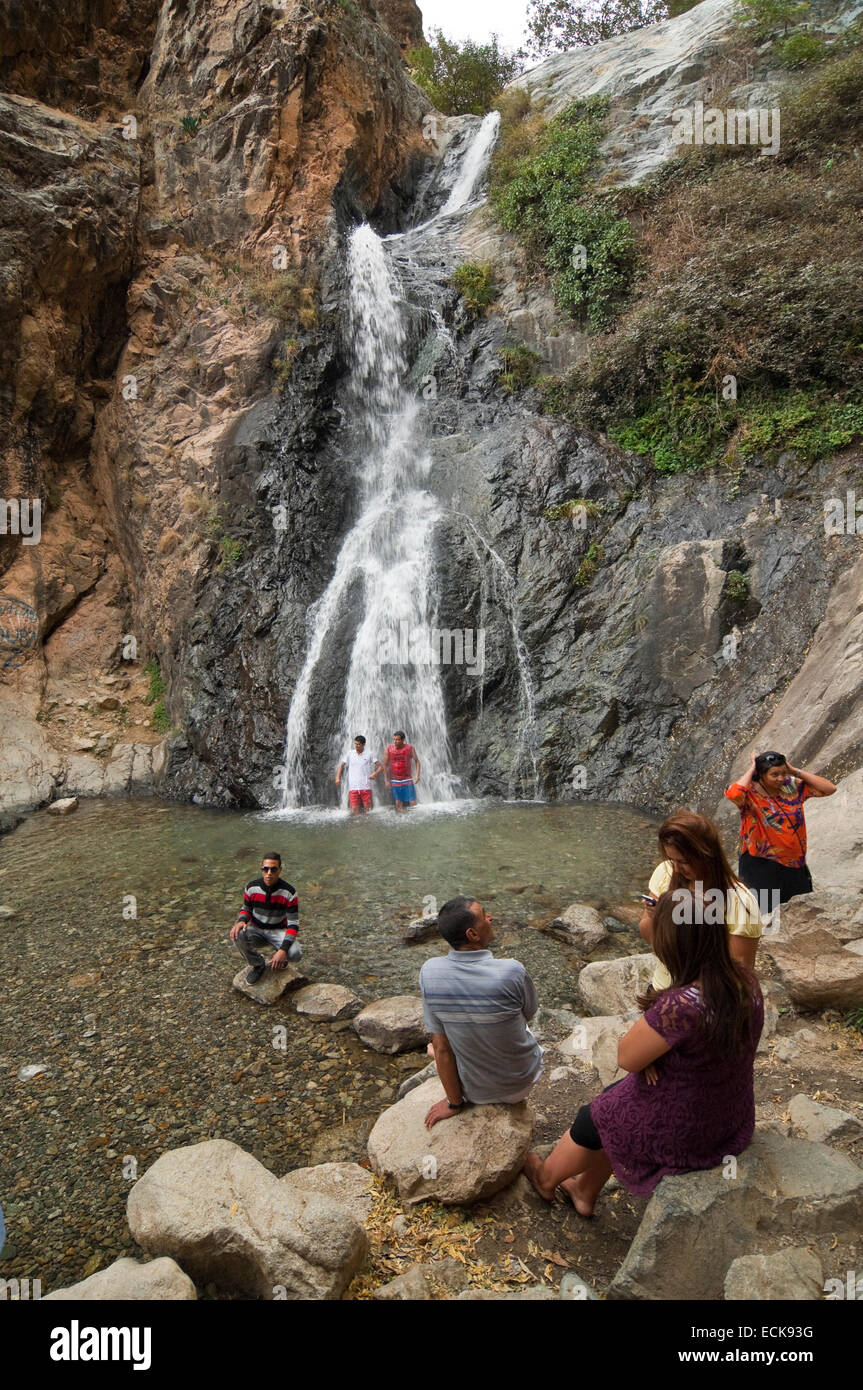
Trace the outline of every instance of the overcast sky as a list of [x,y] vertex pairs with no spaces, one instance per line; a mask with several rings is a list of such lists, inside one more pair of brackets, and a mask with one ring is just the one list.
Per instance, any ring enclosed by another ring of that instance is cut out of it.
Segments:
[[462,41],[467,38],[480,42],[486,42],[492,32],[497,33],[502,46],[511,50],[519,47],[523,39],[528,0],[416,0],[423,15],[424,32],[428,38],[432,28],[440,28],[448,38]]

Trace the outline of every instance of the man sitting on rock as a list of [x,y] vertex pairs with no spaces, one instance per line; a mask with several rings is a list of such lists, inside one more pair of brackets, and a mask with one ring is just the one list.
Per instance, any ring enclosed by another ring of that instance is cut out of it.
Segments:
[[250,967],[246,977],[247,984],[256,984],[268,966],[257,946],[270,945],[277,949],[268,964],[272,970],[282,970],[291,961],[300,960],[302,949],[296,939],[298,931],[298,898],[294,887],[281,878],[281,857],[277,852],[263,856],[260,876],[248,883],[245,889],[243,906],[229,936]]
[[543,1051],[526,1025],[538,1010],[537,990],[524,966],[516,960],[495,960],[488,946],[493,937],[490,917],[477,900],[460,895],[447,902],[438,913],[438,930],[451,947],[447,955],[426,960],[420,973],[424,1021],[432,1036],[431,1050],[447,1097],[430,1108],[424,1123],[430,1128],[440,1120],[456,1116],[469,1104],[517,1104],[525,1099],[543,1072]]

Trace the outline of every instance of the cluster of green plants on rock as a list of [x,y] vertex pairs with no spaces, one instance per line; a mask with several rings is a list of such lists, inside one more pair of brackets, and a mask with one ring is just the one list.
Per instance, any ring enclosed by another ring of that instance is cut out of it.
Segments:
[[448,116],[483,115],[492,109],[501,91],[519,72],[521,64],[517,57],[501,48],[495,34],[484,44],[470,40],[460,43],[446,38],[440,29],[432,29],[429,42],[410,51],[407,60],[411,77],[431,99],[437,110]]
[[621,191],[621,205],[638,229],[641,271],[631,298],[608,331],[595,337],[590,358],[572,373],[538,381],[545,409],[607,434],[616,444],[650,458],[658,472],[675,473],[722,462],[738,469],[755,456],[774,459],[788,450],[807,463],[863,439],[863,280],[859,273],[859,211],[863,198],[863,164],[858,153],[863,130],[863,55],[858,44],[850,43],[783,99],[781,149],[768,158],[751,146],[696,147],[670,162],[641,188]]
[[457,290],[470,316],[475,319],[495,302],[497,292],[493,267],[488,263],[464,263],[456,268],[451,278],[451,282]]
[[572,103],[547,123],[532,112],[528,94],[509,95],[501,105],[502,133],[491,166],[489,201],[498,221],[521,240],[530,267],[550,277],[558,307],[586,320],[595,329],[611,323],[629,293],[637,264],[635,231],[620,208],[618,191],[595,187],[600,167],[600,141],[605,128],[609,98],[597,95]]

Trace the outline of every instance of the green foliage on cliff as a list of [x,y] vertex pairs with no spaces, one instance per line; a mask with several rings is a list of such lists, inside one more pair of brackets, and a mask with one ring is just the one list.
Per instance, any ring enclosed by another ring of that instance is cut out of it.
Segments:
[[504,86],[518,74],[521,64],[516,56],[500,48],[497,36],[492,34],[488,43],[481,44],[468,40],[461,44],[447,39],[440,29],[432,29],[430,42],[410,51],[407,59],[411,77],[431,99],[438,111],[446,115],[483,115],[490,111]]
[[499,222],[519,237],[535,265],[550,274],[558,306],[586,318],[593,327],[602,327],[612,320],[629,291],[636,263],[634,230],[619,210],[617,193],[597,191],[593,183],[599,160],[599,146],[608,110],[608,97],[595,96],[573,103],[546,125],[531,119],[526,101],[515,99],[502,106],[503,135],[493,160],[489,199]]
[[451,282],[458,291],[469,314],[473,317],[478,316],[494,303],[497,293],[495,284],[493,267],[487,263],[465,263],[456,268],[452,276]]
[[515,344],[497,350],[502,362],[502,367],[498,382],[508,393],[524,389],[533,384],[537,378],[541,361],[540,355],[523,344]]
[[675,473],[722,462],[738,468],[754,457],[776,458],[787,450],[808,463],[863,439],[863,280],[859,273],[859,209],[863,200],[863,163],[857,155],[863,134],[863,60],[858,41],[847,37],[842,49],[781,98],[781,144],[776,156],[760,156],[757,146],[716,146],[693,149],[668,164],[643,187],[623,192],[620,204],[639,225],[642,275],[612,330],[596,338],[589,359],[569,375],[540,382],[545,408],[608,435],[617,444],[651,459],[658,472]]
[[150,682],[149,691],[144,701],[148,704],[152,704],[156,701],[165,693],[166,687],[160,669],[158,661],[154,657],[144,667],[144,672],[148,677]]

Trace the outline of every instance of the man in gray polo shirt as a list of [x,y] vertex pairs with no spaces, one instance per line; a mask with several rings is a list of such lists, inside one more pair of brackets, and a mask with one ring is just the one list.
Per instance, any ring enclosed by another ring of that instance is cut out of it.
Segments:
[[488,947],[493,938],[491,919],[476,899],[461,895],[446,903],[438,913],[438,929],[451,948],[446,956],[429,958],[420,969],[420,981],[425,1025],[432,1034],[432,1047],[438,1072],[447,1096],[429,1110],[425,1122],[427,1127],[461,1112],[466,1104],[515,1104],[525,1099],[543,1071],[542,1050],[526,1025],[539,1008],[535,984],[520,961],[495,959]]

